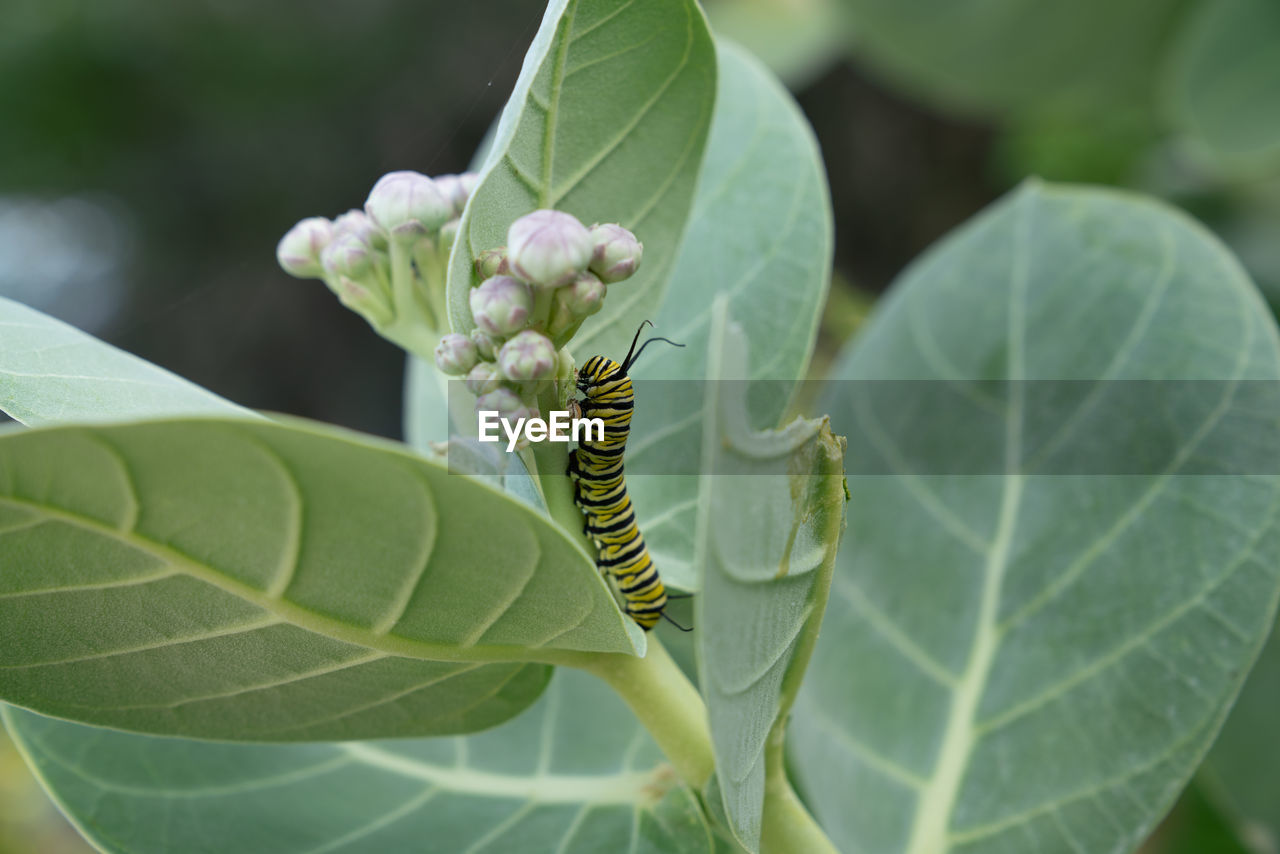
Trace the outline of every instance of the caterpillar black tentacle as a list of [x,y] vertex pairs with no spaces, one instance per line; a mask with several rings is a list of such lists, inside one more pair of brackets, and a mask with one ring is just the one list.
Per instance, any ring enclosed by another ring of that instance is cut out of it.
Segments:
[[641,331],[649,321],[643,321],[622,364],[597,354],[586,361],[577,373],[577,386],[584,398],[577,403],[582,418],[599,418],[606,426],[599,440],[585,433],[576,450],[570,452],[568,473],[575,485],[575,502],[585,517],[584,531],[597,548],[597,567],[610,577],[622,600],[624,612],[648,632],[663,618],[685,632],[691,629],[681,626],[664,613],[668,596],[639,529],[625,483],[623,463],[634,403],[634,390],[627,372],[649,344],[658,339],[679,347],[685,346],[661,337],[650,338],[636,350]]

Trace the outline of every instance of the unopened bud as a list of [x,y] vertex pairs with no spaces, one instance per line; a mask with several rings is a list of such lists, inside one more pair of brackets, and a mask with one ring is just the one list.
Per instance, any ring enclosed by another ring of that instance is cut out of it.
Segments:
[[508,274],[509,270],[506,247],[483,250],[477,257],[475,261],[475,270],[482,280],[490,278],[494,276]]
[[337,274],[328,276],[326,282],[344,305],[360,314],[376,328],[380,328],[392,322],[394,316],[390,308],[378,292],[344,275]]
[[[433,179],[441,193],[451,205],[455,215],[461,214],[474,186],[474,181],[468,182],[464,181],[465,175],[450,175],[437,176]],[[473,178],[475,173],[465,173]]]
[[363,277],[372,267],[371,249],[354,234],[346,233],[338,236],[326,247],[321,256],[322,267],[330,274],[358,278]]
[[498,364],[504,376],[515,381],[523,381],[544,379],[550,377],[554,372],[556,364],[556,350],[550,339],[535,330],[526,330],[514,336],[503,345],[498,355]]
[[432,180],[426,176],[412,171],[396,171],[382,176],[374,186],[365,204],[365,209],[369,216],[397,242],[408,243],[437,230],[454,215],[453,206]]
[[301,278],[316,278],[323,274],[323,270],[320,258],[321,254],[332,238],[333,231],[332,222],[322,217],[312,217],[299,221],[282,237],[277,248],[277,258],[280,265],[290,275]]
[[460,221],[456,218],[442,225],[438,233],[437,244],[437,250],[442,256],[447,258],[458,233]]
[[584,318],[596,313],[602,308],[606,290],[605,285],[594,275],[588,272],[582,274],[569,285],[557,290],[555,296],[557,303],[561,304],[577,318]]
[[479,396],[476,402],[476,411],[498,411],[502,417],[508,417],[523,409],[524,405],[518,395],[510,389],[504,387],[500,387]]
[[590,233],[593,244],[593,253],[589,268],[606,284],[621,281],[633,275],[638,268],[642,257],[643,247],[631,231],[616,224],[601,224],[593,227]]
[[476,323],[483,331],[495,336],[506,336],[518,331],[526,325],[533,307],[533,297],[528,285],[513,277],[500,275],[488,279],[470,292],[469,298],[471,310]]
[[465,384],[469,391],[478,396],[483,395],[499,388],[502,382],[503,378],[496,365],[491,362],[481,361],[474,366],[466,376]]
[[592,257],[593,245],[589,231],[572,215],[558,211],[545,209],[532,212],[516,220],[509,228],[507,244],[509,261],[512,271],[523,279],[539,287],[551,288],[558,287],[571,281],[586,268]]
[[497,345],[493,338],[479,328],[471,330],[470,338],[477,349],[479,356],[487,360],[493,360],[495,356]]
[[474,193],[479,182],[479,174],[475,172],[465,172],[458,175],[459,180],[462,186],[464,202],[469,199]]
[[333,240],[342,235],[353,235],[372,249],[377,250],[385,249],[387,245],[387,237],[372,219],[363,210],[353,209],[335,218],[333,222]]
[[452,332],[441,339],[434,352],[436,365],[443,373],[453,376],[461,376],[467,373],[477,364],[478,354],[476,346],[468,337]]

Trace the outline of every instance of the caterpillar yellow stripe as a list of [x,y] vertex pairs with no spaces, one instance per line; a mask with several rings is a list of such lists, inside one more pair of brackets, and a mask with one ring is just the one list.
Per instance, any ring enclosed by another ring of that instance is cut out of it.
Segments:
[[648,632],[663,618],[668,596],[637,524],[633,505],[628,495],[623,468],[625,451],[634,404],[634,390],[627,372],[647,344],[664,338],[651,338],[636,352],[639,330],[623,363],[598,355],[587,360],[577,372],[576,385],[583,398],[579,403],[582,418],[599,418],[604,424],[603,436],[597,439],[587,434],[570,454],[569,475],[575,484],[575,502],[585,517],[584,532],[591,538],[597,550],[597,567],[611,578],[621,598],[625,613]]

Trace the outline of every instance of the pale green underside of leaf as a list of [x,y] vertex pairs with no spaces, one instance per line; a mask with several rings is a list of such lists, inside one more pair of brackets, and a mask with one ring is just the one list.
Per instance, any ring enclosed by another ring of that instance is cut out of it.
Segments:
[[[731,300],[734,318],[754,345],[745,378],[775,380],[767,387],[773,396],[756,416],[766,426],[776,425],[787,403],[788,382],[800,379],[806,371],[830,277],[833,227],[823,165],[811,130],[792,98],[759,62],[734,45],[719,44],[719,89],[706,158],[689,226],[666,299],[654,319],[657,333],[687,345],[682,349],[654,344],[631,373],[637,380],[684,379],[687,394],[674,393],[674,384],[659,386],[667,394],[645,398],[641,382],[626,460],[632,471],[699,471],[704,391],[696,379],[706,375],[712,304],[720,295]],[[697,589],[692,563],[698,480],[690,475],[630,475],[627,482],[649,547],[665,579],[679,588]],[[593,354],[572,344],[581,358]]]
[[[0,299],[0,317],[19,332],[0,338],[5,378],[12,396],[5,405],[30,424],[41,425],[81,420],[102,421],[201,414],[253,417],[253,413],[28,307]],[[264,689],[284,697],[355,676],[366,679],[377,668],[401,671],[377,686],[383,694],[364,696],[354,703],[348,698],[315,711],[316,718],[339,714],[343,702],[352,715],[365,712],[370,716],[345,736],[366,725],[387,726],[388,712],[404,702],[419,705],[428,729],[480,727],[506,718],[535,699],[547,673],[540,665],[484,665],[445,679],[449,670],[436,664],[389,660],[380,664],[369,660],[363,670],[355,662],[348,673],[316,673],[314,680],[293,682],[289,673],[261,680]],[[250,685],[243,691],[229,687],[227,696],[207,698],[210,714],[226,716],[220,730],[238,738],[239,718],[228,711],[241,700],[262,701]],[[341,663],[354,649],[317,639],[306,639],[307,656],[302,661]],[[75,543],[67,543],[51,558],[68,563],[61,571],[84,571],[85,554],[74,553]],[[152,714],[172,714],[174,721],[199,703],[151,709]],[[420,686],[417,696],[402,700],[391,686],[397,684],[405,691]],[[320,723],[337,731],[345,722],[337,717]],[[67,707],[66,714],[79,718],[86,709]],[[164,656],[159,648],[134,657]],[[303,737],[307,724],[286,736]],[[81,603],[92,603],[92,591],[84,592]],[[150,603],[135,603],[135,607],[150,612]],[[114,663],[104,658],[98,662],[105,669]],[[53,597],[31,597],[30,603]],[[220,639],[221,644],[235,643],[235,639]],[[128,550],[108,550],[118,556]],[[95,622],[104,614],[93,612]],[[74,693],[69,702],[80,703]]]
[[699,677],[710,723],[720,793],[729,825],[747,850],[758,851],[765,790],[765,743],[781,712],[789,706],[807,660],[796,660],[804,635],[815,636],[825,607],[845,507],[841,471],[842,449],[823,420],[798,419],[779,431],[755,432],[749,426],[745,383],[749,350],[743,329],[730,320],[727,299],[720,297],[713,308],[703,455],[717,474],[703,478],[698,495],[698,539],[695,564],[700,568],[701,592],[695,603]]
[[426,456],[430,454],[432,444],[448,441],[449,435],[449,420],[447,379],[434,365],[410,354],[406,360],[404,400],[404,435],[406,443]]
[[[1272,622],[1276,597],[1280,485],[1260,443],[1229,444],[1223,470],[1266,474],[1178,476],[1189,459],[1203,471],[1215,461],[1195,458],[1199,443],[1215,429],[1274,430],[1275,404],[1244,403],[1242,380],[1275,381],[1280,372],[1275,325],[1243,271],[1212,236],[1170,208],[1118,193],[1028,185],[952,235],[907,271],[835,372],[840,379],[946,379],[976,407],[992,407],[1009,459],[1019,459],[1044,436],[1023,436],[1019,392],[993,400],[975,380],[1201,379],[1205,401],[1175,428],[1185,439],[1161,474],[850,477],[849,526],[819,647],[797,706],[790,740],[800,781],[823,825],[843,850],[883,853],[1129,851],[1151,830],[1199,763]],[[827,401],[836,431],[865,434],[888,464],[897,459],[893,434],[850,392]],[[958,456],[988,440],[957,421],[950,439]],[[1079,430],[1083,410],[1064,420],[1061,430]],[[1142,454],[1142,437],[1130,437],[1132,454]]]
[[986,112],[1038,108],[1095,109],[1101,106],[1147,105],[1155,92],[1155,78],[1167,42],[1186,0],[1132,0],[1120,4],[1104,0],[1076,0],[1066,3],[1046,3],[1041,0],[1007,0],[995,4],[986,0],[840,0],[847,10],[855,55],[914,93],[947,106]]
[[714,48],[701,12],[694,0],[561,0],[551,3],[499,125],[486,168],[462,218],[449,270],[450,322],[456,331],[472,329],[467,293],[477,282],[472,264],[478,252],[505,244],[508,226],[515,218],[538,208],[555,208],[573,214],[585,223],[617,222],[634,231],[645,247],[643,265],[634,277],[611,287],[604,309],[586,322],[577,336],[578,346],[597,352],[622,352],[640,320],[651,317],[662,300],[693,195],[713,109],[716,74]]
[[658,750],[618,698],[605,685],[582,673],[562,669],[537,705],[501,728],[479,735],[406,741],[295,745],[241,745],[158,738],[90,728],[8,708],[3,717],[32,768],[82,833],[109,854],[223,854],[234,850],[291,854],[427,851],[455,854],[600,854],[709,854],[713,844],[694,795],[676,781]]
[[493,489],[382,443],[376,444],[332,428],[242,420],[193,420],[29,431],[0,437],[0,691],[6,700],[57,716],[140,731],[221,738],[285,740],[380,737],[468,731],[494,724],[533,701],[546,678],[542,667],[479,667],[478,662],[548,661],[558,649],[633,653],[639,630],[619,613],[588,556],[543,516]]
[[252,413],[136,356],[117,349],[77,329],[25,305],[0,297],[0,409],[27,426],[128,420],[159,416],[204,415],[240,415],[251,418]]
[[1280,110],[1275,109],[1280,83],[1280,5],[1270,0],[1232,0],[1225,2],[1204,4],[1187,24],[1186,35],[1177,55],[1172,77],[1174,107],[1183,124],[1216,155],[1233,163],[1275,162],[1280,156]]

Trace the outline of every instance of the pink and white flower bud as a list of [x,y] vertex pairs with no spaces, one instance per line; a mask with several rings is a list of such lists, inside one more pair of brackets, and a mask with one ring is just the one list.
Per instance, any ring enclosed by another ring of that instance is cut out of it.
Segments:
[[382,176],[372,189],[365,203],[365,210],[378,226],[399,243],[410,243],[423,236],[436,231],[454,216],[453,205],[430,178],[414,171],[396,171]]
[[505,246],[481,251],[474,262],[476,271],[482,280],[495,276],[509,274],[509,268],[507,254]]
[[509,263],[514,274],[538,287],[552,288],[567,284],[588,267],[594,249],[588,229],[572,215],[558,211],[545,209],[532,212],[518,219],[509,227],[507,245]]
[[448,201],[452,207],[454,215],[461,215],[471,192],[460,175],[448,174],[437,176],[433,179],[437,187]]
[[476,365],[479,356],[476,346],[471,339],[461,334],[451,333],[443,337],[434,351],[436,365],[443,373],[453,376],[461,376],[466,374]]
[[466,376],[465,384],[469,391],[478,396],[491,392],[501,386],[503,378],[496,365],[491,362],[481,361],[474,366]]
[[482,330],[478,328],[471,331],[470,338],[473,343],[476,347],[480,357],[487,360],[494,360],[498,345],[493,338]]
[[458,175],[459,181],[461,182],[464,195],[464,202],[470,198],[474,193],[479,182],[479,174],[475,172],[465,172]]
[[633,275],[639,267],[643,250],[643,246],[631,231],[616,224],[597,224],[590,231],[593,247],[593,252],[589,269],[598,276],[601,281],[607,284],[621,281]]
[[377,250],[385,249],[387,245],[387,236],[363,210],[353,209],[333,219],[333,239],[337,239],[341,235],[353,235],[372,249]]
[[513,421],[525,407],[519,396],[509,388],[500,387],[479,396],[476,402],[476,411],[497,411],[499,415]]
[[553,375],[556,367],[556,350],[550,339],[535,330],[526,330],[514,336],[502,346],[497,359],[500,370],[505,377],[514,381],[524,381],[546,379]]
[[490,335],[501,337],[517,332],[525,327],[533,308],[533,295],[528,285],[511,276],[500,275],[488,279],[470,292],[469,299],[471,310],[477,326]]
[[593,274],[589,272],[582,274],[569,285],[556,291],[556,301],[564,305],[576,318],[584,318],[596,313],[602,308],[606,290],[605,285]]
[[316,278],[324,274],[320,258],[321,254],[332,238],[333,234],[333,227],[330,221],[322,217],[312,217],[299,221],[283,236],[277,247],[277,258],[280,265],[290,275],[300,278]]
[[371,270],[373,262],[371,249],[353,233],[346,233],[338,236],[325,248],[321,255],[321,262],[325,271],[336,276],[344,276],[356,279],[362,278]]

